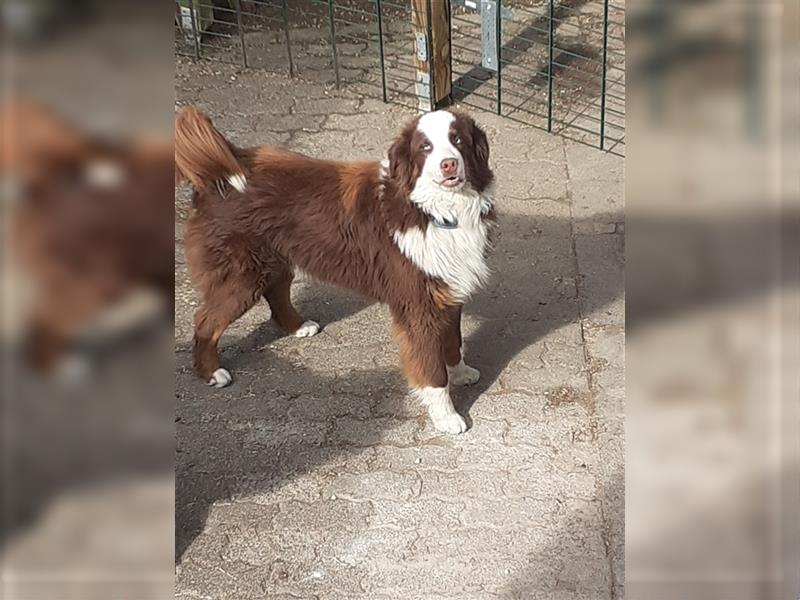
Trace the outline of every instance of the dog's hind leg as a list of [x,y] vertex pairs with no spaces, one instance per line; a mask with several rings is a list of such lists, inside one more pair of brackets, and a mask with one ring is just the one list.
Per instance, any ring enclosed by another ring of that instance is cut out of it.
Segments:
[[214,387],[225,387],[231,383],[232,378],[228,370],[220,367],[217,344],[227,327],[255,305],[260,295],[256,286],[250,287],[241,281],[234,284],[213,286],[195,315],[194,354],[194,365],[197,375]]
[[269,283],[264,292],[264,296],[270,307],[273,320],[288,334],[298,337],[307,337],[315,335],[320,329],[319,324],[311,320],[304,321],[291,302],[290,291],[293,275],[290,270],[282,270],[271,274]]

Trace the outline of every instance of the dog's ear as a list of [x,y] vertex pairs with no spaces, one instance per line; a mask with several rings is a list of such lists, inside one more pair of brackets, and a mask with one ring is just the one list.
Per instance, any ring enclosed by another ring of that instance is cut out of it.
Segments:
[[391,146],[388,153],[389,167],[389,177],[396,185],[401,190],[406,194],[410,193],[414,187],[416,179],[419,175],[419,169],[413,156],[411,147],[415,130],[418,119],[413,119],[400,133]]
[[389,176],[397,185],[401,190],[410,190],[411,167],[410,137],[404,130],[395,140],[390,148],[388,153],[389,165]]
[[395,139],[388,151],[389,167],[389,176],[393,179],[397,179],[403,175],[402,171],[408,164],[410,160],[410,142],[404,131]]
[[467,170],[467,176],[472,187],[479,192],[483,192],[493,179],[493,174],[489,165],[489,144],[487,136],[483,129],[470,116],[459,112],[457,117],[461,120],[459,124],[462,128],[462,132],[469,138],[469,146],[463,154]]
[[489,146],[488,139],[485,133],[477,124],[473,119],[472,121],[472,131],[473,147],[477,161],[481,167],[488,171],[489,167],[488,161],[489,159]]

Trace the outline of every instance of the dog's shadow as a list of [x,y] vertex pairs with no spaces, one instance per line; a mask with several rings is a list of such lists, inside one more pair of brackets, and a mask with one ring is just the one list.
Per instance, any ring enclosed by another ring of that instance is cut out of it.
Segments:
[[[265,320],[244,337],[221,346],[221,361],[232,370],[234,382],[229,388],[214,390],[197,381],[192,371],[191,345],[185,344],[176,347],[176,386],[177,390],[175,500],[175,557],[179,562],[193,541],[214,519],[209,513],[215,504],[289,487],[302,475],[323,465],[343,464],[354,459],[368,444],[380,442],[385,422],[372,418],[379,398],[403,397],[404,385],[401,374],[374,369],[350,371],[345,379],[310,368],[294,357],[295,348],[309,341],[286,338],[268,318],[268,307],[261,305],[253,309]],[[325,325],[351,316],[367,307],[370,303],[345,293],[333,293],[327,287],[320,289],[309,289],[297,307]],[[336,427],[336,419],[347,419],[349,434]],[[282,353],[273,349],[274,343],[287,344]]]

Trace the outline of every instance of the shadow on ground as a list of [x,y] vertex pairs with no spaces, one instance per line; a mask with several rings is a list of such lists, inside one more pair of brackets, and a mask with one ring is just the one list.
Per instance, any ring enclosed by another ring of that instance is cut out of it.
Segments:
[[[176,556],[178,560],[203,528],[210,505],[243,496],[273,490],[320,465],[351,460],[370,444],[380,442],[383,432],[376,430],[377,416],[390,416],[395,405],[399,414],[407,389],[399,368],[351,371],[340,377],[313,372],[313,366],[295,362],[290,344],[303,342],[293,340],[279,356],[268,347],[280,334],[269,322],[223,350],[223,363],[231,369],[236,382],[228,389],[212,392],[190,374],[191,354],[189,346],[178,348],[178,453],[176,479]],[[469,418],[469,410],[519,352],[553,331],[605,306],[623,294],[621,276],[612,278],[581,303],[570,221],[563,219],[510,216],[502,218],[492,259],[495,281],[465,309],[480,325],[466,337],[468,360],[483,371],[481,381],[473,387],[454,390],[454,400],[459,410]],[[304,312],[321,320],[324,326],[358,312],[368,305],[363,301],[336,294],[324,306],[307,304]],[[353,443],[331,443],[330,436],[336,418],[354,416],[357,430],[348,434]],[[268,382],[269,398],[252,390],[255,382]],[[622,215],[603,215],[604,220],[621,221]],[[425,423],[424,411],[419,410],[420,430]],[[621,236],[603,236],[619,245]],[[257,422],[257,431],[247,424]]]
[[[265,347],[280,334],[268,324],[232,345],[235,354],[226,361],[238,378],[233,387],[212,394],[189,373],[190,356],[185,347],[179,351],[178,457],[176,479],[176,556],[178,560],[204,526],[209,507],[217,502],[288,486],[296,476],[324,464],[352,461],[370,444],[382,440],[378,416],[390,415],[393,398],[399,407],[407,389],[399,370],[377,368],[351,372],[342,377],[315,374],[300,362],[293,363],[291,350],[279,355]],[[495,276],[493,283],[469,304],[466,312],[477,317],[480,325],[467,338],[469,360],[483,371],[478,385],[454,391],[454,399],[466,415],[519,352],[561,326],[596,313],[623,295],[622,276],[604,279],[603,256],[584,257],[579,274],[572,243],[575,235],[569,220],[508,215],[500,221],[500,236],[492,260]],[[636,223],[650,240],[676,239],[669,265],[687,259],[689,270],[662,274],[657,284],[636,301],[645,309],[637,313],[637,322],[669,316],[740,297],[766,293],[780,281],[766,277],[761,270],[742,268],[742,251],[751,259],[763,250],[778,223],[771,216],[747,214],[724,221],[642,219]],[[695,254],[698,246],[739,248],[739,252],[727,255],[714,254],[699,272],[705,279],[737,263],[740,275],[731,289],[717,288],[715,294],[706,293],[689,260]],[[306,308],[325,325],[361,311],[367,303],[336,295],[327,307],[311,306]],[[328,444],[335,419],[353,416],[356,429],[348,436],[357,443]],[[622,215],[596,215],[589,223],[575,222],[575,231],[591,230],[592,223],[622,222]],[[611,474],[605,483],[606,493],[622,498],[622,473]],[[269,380],[273,397],[265,398],[252,391],[252,379]],[[523,598],[527,580],[537,575],[535,570],[519,574],[514,591]],[[237,417],[261,423],[257,431],[235,424]],[[587,274],[606,283],[580,289]],[[567,519],[568,531],[580,530],[580,515],[574,515],[574,523]],[[259,436],[257,451],[250,450],[253,436]],[[592,238],[622,238],[587,233]]]

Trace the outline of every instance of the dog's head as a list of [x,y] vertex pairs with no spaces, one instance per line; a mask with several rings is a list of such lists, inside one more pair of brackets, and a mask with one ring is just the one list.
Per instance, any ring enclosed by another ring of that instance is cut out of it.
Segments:
[[420,184],[447,192],[458,192],[467,185],[479,193],[483,192],[493,180],[493,175],[488,163],[489,155],[489,144],[485,133],[470,116],[463,113],[441,110],[428,113],[412,120],[404,128],[389,150],[389,176],[402,191],[409,194]]

